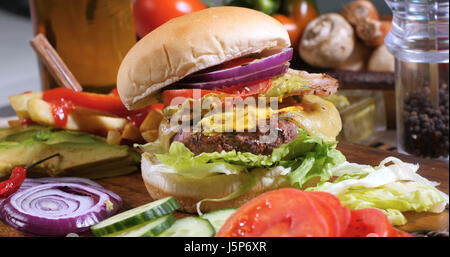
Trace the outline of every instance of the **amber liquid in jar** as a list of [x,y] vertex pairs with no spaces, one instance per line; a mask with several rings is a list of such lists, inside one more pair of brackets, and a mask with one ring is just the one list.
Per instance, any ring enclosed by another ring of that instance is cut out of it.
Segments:
[[[132,0],[30,0],[31,15],[33,20],[35,34],[40,33],[44,34],[82,86],[84,91],[102,93],[107,93],[116,86],[116,77],[121,62],[128,51],[136,42],[136,36],[132,8]],[[41,62],[40,65],[40,75],[43,90],[51,89],[59,86]]]

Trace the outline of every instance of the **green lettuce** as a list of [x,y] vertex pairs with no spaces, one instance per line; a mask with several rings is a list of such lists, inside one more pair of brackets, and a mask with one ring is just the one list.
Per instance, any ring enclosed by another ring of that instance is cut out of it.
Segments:
[[154,142],[140,147],[141,149],[154,155],[159,162],[170,167],[176,172],[187,177],[196,178],[201,178],[212,175],[219,174],[237,174],[241,172],[248,172],[255,168],[270,168],[278,166],[282,166],[286,168],[290,168],[289,179],[292,185],[301,188],[305,182],[314,177],[319,177],[321,181],[328,180],[331,176],[331,167],[344,162],[345,158],[343,154],[335,149],[337,142],[333,141],[325,141],[321,139],[308,136],[304,130],[299,130],[299,136],[292,141],[273,150],[272,155],[258,155],[247,152],[230,151],[226,152],[203,153],[196,156],[180,142],[173,142],[170,147],[168,153],[162,153]]
[[[367,208],[375,208],[379,209],[385,213],[393,225],[402,225],[406,223],[406,218],[402,213],[407,211],[424,212],[431,212],[438,213],[443,211],[448,201],[448,196],[442,192],[435,188],[436,183],[429,181],[417,174],[418,165],[407,164],[396,158],[388,157],[379,166],[375,167],[346,162],[331,168],[332,176],[338,176],[338,178],[332,182],[327,181],[319,183],[316,187],[312,187],[305,189],[308,191],[325,191],[336,195],[340,200],[342,204],[353,210]],[[388,162],[393,162],[393,164],[385,166]]]
[[414,182],[394,182],[378,188],[351,188],[345,193],[339,196],[342,204],[352,209],[375,208],[380,209],[385,212],[393,225],[402,225],[406,223],[406,220],[402,213],[403,212],[411,211],[420,212],[432,212],[436,209],[440,209],[440,207],[445,201],[444,197],[440,194],[438,190],[433,187],[428,185],[424,185]]

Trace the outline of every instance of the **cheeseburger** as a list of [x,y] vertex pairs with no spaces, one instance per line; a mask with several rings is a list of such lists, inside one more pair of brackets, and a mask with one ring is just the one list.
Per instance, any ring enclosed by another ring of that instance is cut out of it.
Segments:
[[288,68],[293,53],[287,31],[277,20],[261,12],[241,7],[214,7],[173,19],[146,35],[128,52],[119,69],[117,80],[118,94],[127,108],[136,109],[158,102],[164,103],[165,107],[162,112],[156,111],[152,121],[156,128],[155,137],[146,144],[137,146],[142,150],[141,170],[144,182],[151,197],[155,200],[173,195],[185,212],[208,211],[224,208],[238,207],[248,200],[266,191],[284,187],[304,188],[313,183],[330,179],[329,168],[344,161],[343,155],[336,149],[336,137],[342,128],[338,110],[325,98],[337,91],[338,85],[336,80],[324,74],[313,74]]

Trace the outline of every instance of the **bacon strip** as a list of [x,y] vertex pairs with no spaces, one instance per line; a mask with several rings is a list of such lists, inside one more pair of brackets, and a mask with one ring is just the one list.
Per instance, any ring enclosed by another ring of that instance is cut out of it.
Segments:
[[316,95],[325,97],[337,92],[339,85],[338,81],[332,77],[324,73],[309,73],[305,71],[302,71],[291,69],[287,71],[296,74],[305,80],[309,82],[308,85],[309,89],[292,92],[288,96],[299,95]]

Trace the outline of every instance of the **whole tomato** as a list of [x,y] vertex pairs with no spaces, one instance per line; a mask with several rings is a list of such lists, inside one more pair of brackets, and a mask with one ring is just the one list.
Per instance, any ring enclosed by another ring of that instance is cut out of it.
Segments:
[[285,28],[288,32],[290,38],[291,44],[291,46],[295,49],[297,49],[297,47],[299,40],[300,35],[300,31],[298,26],[294,20],[282,14],[277,14],[273,16],[273,17],[279,21]]
[[284,1],[283,12],[289,17],[295,21],[301,34],[308,23],[317,17],[318,17],[318,12],[315,6],[315,0],[288,0]]
[[171,19],[182,15],[201,10],[208,7],[199,0],[136,0],[133,5],[135,21],[136,31],[139,37],[143,37],[150,32]]

